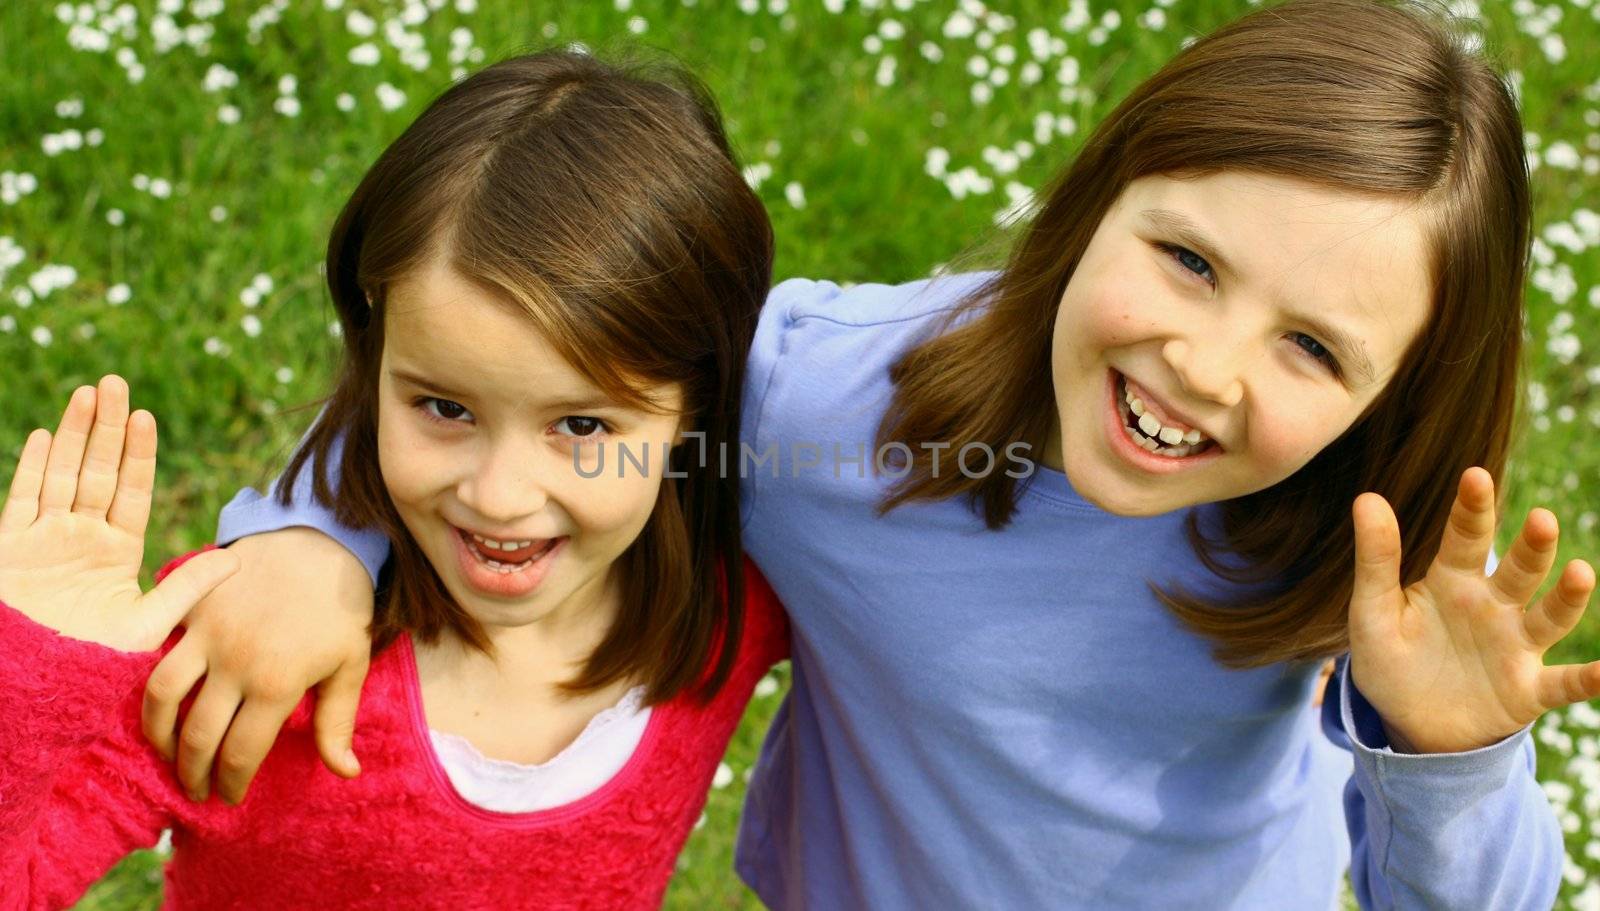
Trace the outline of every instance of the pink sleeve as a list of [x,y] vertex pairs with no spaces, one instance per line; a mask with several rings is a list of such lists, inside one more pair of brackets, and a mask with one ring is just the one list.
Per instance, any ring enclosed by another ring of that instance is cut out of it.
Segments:
[[162,652],[128,653],[62,636],[0,602],[0,884],[0,910],[67,907],[128,852],[153,845],[178,816],[201,812],[182,795],[171,769],[144,740],[139,728],[143,684]]

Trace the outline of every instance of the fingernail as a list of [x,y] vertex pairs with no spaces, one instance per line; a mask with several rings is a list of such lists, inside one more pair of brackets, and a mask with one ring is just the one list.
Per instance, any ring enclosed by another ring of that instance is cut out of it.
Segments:
[[347,749],[345,753],[345,765],[352,775],[359,774],[361,769],[360,764],[353,750]]

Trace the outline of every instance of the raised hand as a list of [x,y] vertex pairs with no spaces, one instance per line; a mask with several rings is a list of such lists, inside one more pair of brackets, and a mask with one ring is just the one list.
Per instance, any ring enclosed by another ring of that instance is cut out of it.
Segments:
[[1393,511],[1379,494],[1365,492],[1354,502],[1357,562],[1349,619],[1351,678],[1381,716],[1394,748],[1412,752],[1462,752],[1493,744],[1513,734],[1549,710],[1600,697],[1600,661],[1545,668],[1542,655],[1576,626],[1596,585],[1595,570],[1584,560],[1569,561],[1556,583],[1537,603],[1529,604],[1553,567],[1560,533],[1555,515],[1542,508],[1531,510],[1521,532],[1491,577],[1484,574],[1495,527],[1493,478],[1475,466],[1464,472],[1440,548],[1424,579],[1400,588],[1401,536]]
[[196,602],[237,569],[237,557],[225,551],[211,551],[186,562],[149,593],[140,592],[138,580],[154,485],[157,434],[153,415],[142,410],[129,414],[129,390],[122,378],[108,374],[97,387],[79,387],[71,397],[54,436],[42,428],[30,433],[21,455],[0,518],[0,600],[38,623],[65,635],[127,651],[143,651],[157,648]]

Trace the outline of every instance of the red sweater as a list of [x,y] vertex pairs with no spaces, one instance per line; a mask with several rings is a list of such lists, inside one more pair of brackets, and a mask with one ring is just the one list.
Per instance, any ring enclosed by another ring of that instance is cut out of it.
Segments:
[[[502,813],[475,807],[456,794],[431,748],[410,639],[404,635],[372,660],[357,718],[354,743],[364,771],[354,780],[343,780],[322,767],[313,740],[309,697],[292,714],[239,808],[215,799],[197,805],[185,798],[172,769],[145,741],[139,729],[143,683],[163,652],[126,653],[59,635],[0,603],[0,909],[67,907],[129,851],[154,845],[163,829],[172,828],[173,856],[166,869],[165,908],[276,908],[625,909],[658,907],[686,836],[703,808],[712,777],[756,683],[788,650],[787,620],[764,578],[747,562],[746,627],[731,680],[708,705],[684,695],[654,707],[639,746],[620,772],[597,791],[567,805],[528,813]],[[167,564],[160,579],[187,556]]]

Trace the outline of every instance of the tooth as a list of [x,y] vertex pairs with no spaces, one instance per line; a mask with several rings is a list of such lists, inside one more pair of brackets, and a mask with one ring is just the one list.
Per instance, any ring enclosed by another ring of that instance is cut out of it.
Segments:
[[1139,442],[1142,447],[1149,451],[1153,452],[1160,446],[1153,439],[1146,438]]
[[1147,413],[1140,416],[1138,423],[1139,428],[1149,437],[1155,437],[1162,428],[1161,422],[1152,415]]
[[1129,406],[1135,416],[1143,416],[1145,413],[1145,406],[1142,400],[1136,397],[1130,397]]
[[1158,438],[1164,443],[1170,445],[1175,445],[1181,442],[1184,438],[1184,433],[1173,428],[1167,427],[1162,427],[1158,433]]
[[1202,434],[1196,429],[1192,429],[1183,435],[1183,441],[1191,446],[1198,444],[1202,438]]

